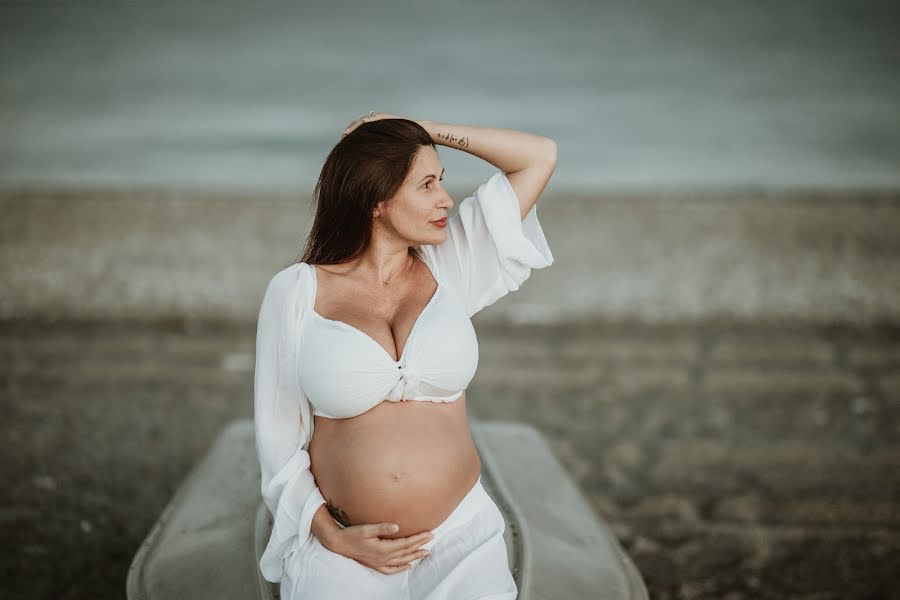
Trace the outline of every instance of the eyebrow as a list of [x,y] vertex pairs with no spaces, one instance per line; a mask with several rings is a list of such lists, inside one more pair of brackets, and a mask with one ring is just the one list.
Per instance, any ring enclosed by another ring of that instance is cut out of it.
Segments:
[[[420,180],[420,183],[424,182],[424,181],[429,178],[433,178],[436,176],[433,174],[429,174]],[[441,172],[441,175],[443,175],[445,171],[445,168],[443,168]]]

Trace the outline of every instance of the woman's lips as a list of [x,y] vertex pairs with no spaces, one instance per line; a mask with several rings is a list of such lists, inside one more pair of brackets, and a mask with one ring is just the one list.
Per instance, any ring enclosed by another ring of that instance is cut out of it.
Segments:
[[431,223],[439,227],[445,227],[447,223],[447,219],[446,217],[442,219],[437,221],[432,221]]

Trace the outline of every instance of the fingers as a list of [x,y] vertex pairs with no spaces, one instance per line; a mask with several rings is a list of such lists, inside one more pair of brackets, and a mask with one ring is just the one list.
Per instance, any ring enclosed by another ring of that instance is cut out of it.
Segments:
[[410,536],[397,538],[383,538],[379,537],[397,533],[398,529],[396,524],[388,522],[373,524],[361,524],[352,527],[360,530],[364,536],[369,538],[378,537],[383,546],[392,551],[397,551],[414,547],[422,544],[433,538],[432,531],[424,531]]
[[413,560],[424,557],[430,554],[429,549],[420,549],[412,552],[407,552],[399,556],[388,559],[388,566],[403,565],[409,563]]
[[351,122],[345,129],[342,134],[343,137],[352,131],[361,124],[366,122],[367,117],[371,118],[373,115],[365,115]]
[[399,117],[390,113],[385,113],[380,112],[371,114],[368,113],[353,121],[348,125],[342,133],[341,137],[345,136],[351,132],[361,124],[386,118],[399,118]]
[[404,571],[412,567],[408,564],[406,565],[397,567],[393,566],[387,566],[377,567],[376,570],[382,573],[387,574],[393,574],[399,572]]
[[392,556],[398,555],[410,552],[431,540],[433,536],[429,531],[405,538],[401,538],[394,540],[382,540],[386,547],[390,552]]
[[400,529],[395,523],[386,522],[365,526],[370,530],[365,533],[371,534],[370,537],[394,534]]
[[[411,567],[410,562],[430,554],[429,549],[419,548],[434,537],[431,531],[425,531],[411,536],[395,539],[378,537],[396,533],[394,529],[395,523],[386,522],[384,523],[355,525],[344,529],[345,535],[355,529],[355,536],[362,535],[368,544],[377,544],[368,551],[374,553],[367,559],[365,564],[378,571],[385,574],[390,574],[402,571]],[[384,563],[379,566],[371,566],[375,563]]]
[[408,552],[399,556],[387,559],[389,563],[375,569],[386,574],[394,573],[408,569],[413,565],[409,564],[414,560],[426,557],[431,553],[426,549],[421,549],[413,552]]

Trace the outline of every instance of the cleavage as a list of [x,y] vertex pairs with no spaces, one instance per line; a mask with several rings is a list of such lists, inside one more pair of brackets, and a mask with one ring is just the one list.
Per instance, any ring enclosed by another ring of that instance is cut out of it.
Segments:
[[[316,306],[319,296],[319,270],[312,264],[315,283],[313,311],[320,318],[343,325],[360,334],[379,347],[385,355],[394,362],[399,362],[403,355],[417,327],[439,292],[439,284],[432,275],[431,278],[434,289],[428,297],[423,300],[418,290],[409,293],[391,320],[395,326],[388,325],[388,329],[397,357],[395,358],[390,350],[384,346],[373,336],[344,319],[334,318],[326,316],[318,310]],[[407,332],[401,349],[397,342],[397,326],[402,326]],[[337,292],[344,297],[361,297],[350,290]],[[379,320],[379,325],[385,322]]]

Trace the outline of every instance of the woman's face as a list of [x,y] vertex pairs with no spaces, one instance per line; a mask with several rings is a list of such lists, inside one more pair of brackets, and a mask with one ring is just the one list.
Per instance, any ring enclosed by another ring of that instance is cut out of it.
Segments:
[[422,146],[416,156],[407,178],[396,195],[390,201],[380,206],[381,216],[377,220],[413,245],[423,245],[438,244],[444,241],[447,235],[446,228],[435,224],[434,221],[447,217],[453,205],[453,201],[440,182],[443,177],[443,171],[436,149],[430,146]]

